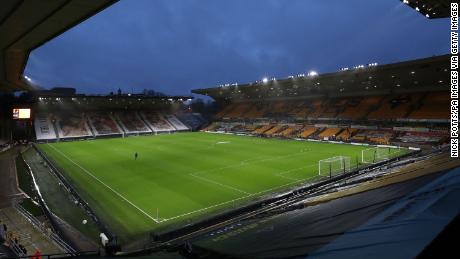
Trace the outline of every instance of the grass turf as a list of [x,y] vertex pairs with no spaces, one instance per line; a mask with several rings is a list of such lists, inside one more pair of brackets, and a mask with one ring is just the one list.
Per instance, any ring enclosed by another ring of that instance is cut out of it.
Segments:
[[[124,242],[155,230],[163,230],[179,224],[183,224],[191,220],[237,206],[270,193],[283,190],[318,177],[318,160],[342,155],[351,157],[351,164],[356,167],[356,162],[361,160],[361,151],[369,147],[348,145],[273,139],[195,132],[197,133],[180,133],[169,135],[147,136],[45,144],[39,145],[66,175],[82,196],[96,212]],[[136,151],[139,155],[137,160],[133,159]]]

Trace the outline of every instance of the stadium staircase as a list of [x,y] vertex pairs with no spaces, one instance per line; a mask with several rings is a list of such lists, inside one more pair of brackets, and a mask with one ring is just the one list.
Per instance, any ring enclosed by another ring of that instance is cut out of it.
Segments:
[[121,120],[117,115],[113,116],[111,115],[113,120],[117,125],[120,129],[123,135],[125,135],[129,133],[129,131],[122,121]]
[[255,129],[252,133],[257,134],[262,134],[274,127],[274,125],[263,125]]
[[[55,132],[56,136],[56,140],[59,141],[60,139],[60,135],[58,129],[56,125],[56,123],[52,123],[53,129]],[[94,137],[94,134],[93,135]]]
[[139,115],[140,120],[142,120],[147,127],[147,128],[151,130],[151,132],[156,133],[155,129],[153,127],[144,116],[142,112]]
[[67,247],[64,242],[60,243],[61,240],[57,237],[53,235],[48,235],[46,230],[41,223],[41,222],[23,210],[19,210],[14,207],[10,207],[6,208],[0,209],[0,221],[7,225],[9,233],[19,241],[15,244],[19,243],[26,248],[27,254],[18,247],[14,247],[14,242],[12,248],[18,256],[32,256],[38,247],[43,254],[56,254],[65,253]]
[[318,130],[317,128],[311,126],[308,126],[304,127],[301,131],[299,135],[300,138],[308,138],[315,134]]
[[270,136],[272,136],[273,135],[284,128],[286,126],[281,125],[277,125],[268,130],[262,133],[265,135]]
[[337,139],[344,141],[349,141],[354,134],[358,131],[357,129],[347,128],[341,132],[341,133],[337,135]]
[[190,130],[187,126],[182,123],[175,115],[166,115],[166,118],[175,129],[179,131],[186,131]]
[[[88,126],[88,128],[90,132],[93,137],[96,136],[95,130],[94,132],[92,125],[91,127],[91,122],[88,116],[84,115],[86,116],[84,116],[85,122]],[[57,131],[56,131],[57,133],[59,132]]]
[[327,138],[331,138],[331,137],[339,135],[342,130],[341,128],[327,128],[319,134],[318,137],[322,139]]

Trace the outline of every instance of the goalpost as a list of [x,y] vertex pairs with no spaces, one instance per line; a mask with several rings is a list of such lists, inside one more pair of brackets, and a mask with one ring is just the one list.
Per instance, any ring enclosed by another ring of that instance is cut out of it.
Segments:
[[344,156],[335,156],[337,157],[333,157],[321,160],[318,163],[318,171],[320,176],[327,176],[331,177],[336,174],[345,173],[350,171],[351,165],[350,161],[351,161],[350,157]]
[[393,151],[395,150],[391,150],[395,148],[387,147],[372,147],[374,148],[370,148],[363,150],[362,151],[362,163],[365,164],[370,164],[386,160],[391,158],[391,155],[395,153],[395,152],[399,152],[401,150]]

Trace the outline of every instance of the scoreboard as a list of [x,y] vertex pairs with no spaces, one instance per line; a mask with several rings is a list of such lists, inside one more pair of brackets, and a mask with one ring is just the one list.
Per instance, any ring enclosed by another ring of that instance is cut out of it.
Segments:
[[17,120],[22,119],[30,119],[31,117],[31,109],[27,108],[14,108],[12,114],[13,119]]

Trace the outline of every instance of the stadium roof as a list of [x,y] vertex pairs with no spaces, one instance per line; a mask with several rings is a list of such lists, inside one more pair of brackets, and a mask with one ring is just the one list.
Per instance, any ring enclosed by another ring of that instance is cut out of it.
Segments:
[[0,90],[6,91],[23,90],[29,90],[34,88],[22,75],[30,52],[50,40],[54,38],[116,2],[118,0],[97,0],[85,1],[69,0],[65,1],[59,0],[35,1],[13,0],[1,0],[0,9]]
[[446,18],[450,16],[450,4],[451,2],[455,2],[457,1],[447,0],[399,0],[402,2],[406,4],[428,18],[432,19],[439,18]]
[[391,64],[381,65],[374,64],[362,65],[349,69],[343,69],[338,72],[316,75],[317,74],[292,76],[286,79],[267,79],[248,84],[238,85],[235,84],[212,88],[192,90],[193,93],[205,95],[209,96],[217,100],[255,100],[289,98],[303,98],[323,96],[348,96],[397,93],[407,93],[423,91],[446,91],[450,88],[449,73],[450,55],[439,56]]

